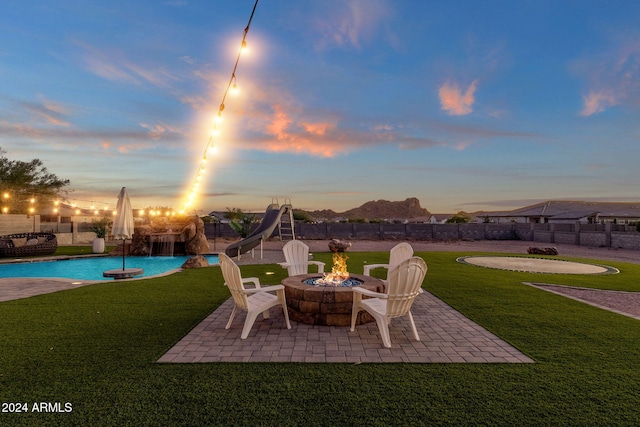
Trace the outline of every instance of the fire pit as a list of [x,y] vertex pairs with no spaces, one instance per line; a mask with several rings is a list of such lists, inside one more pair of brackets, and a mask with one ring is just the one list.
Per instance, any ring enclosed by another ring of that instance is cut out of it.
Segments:
[[[373,277],[361,275],[350,275],[349,279],[353,281],[351,286],[306,284],[308,280],[315,281],[323,278],[315,274],[306,274],[287,278],[281,282],[285,287],[285,292],[290,319],[302,323],[314,325],[343,326],[349,326],[351,321],[351,312],[353,300],[352,286],[358,286],[376,292],[384,292],[384,285],[381,280]],[[365,311],[358,313],[357,324],[369,323],[375,320]]]

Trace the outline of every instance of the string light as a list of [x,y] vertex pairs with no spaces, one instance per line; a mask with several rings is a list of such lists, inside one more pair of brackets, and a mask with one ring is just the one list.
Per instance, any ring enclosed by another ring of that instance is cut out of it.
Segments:
[[190,190],[182,209],[178,210],[180,214],[184,214],[187,209],[192,205],[200,187],[202,177],[205,171],[205,164],[207,161],[207,153],[215,154],[217,150],[213,140],[219,136],[219,128],[218,124],[222,122],[222,114],[225,108],[225,101],[227,96],[230,91],[235,94],[238,92],[236,73],[240,58],[240,56],[248,51],[248,47],[246,39],[257,5],[259,0],[256,0],[247,24],[244,30],[239,51],[228,83],[224,92],[222,98],[217,114],[214,119],[214,124],[203,154],[198,171],[192,182]]
[[[192,206],[201,187],[203,175],[206,172],[207,154],[215,155],[218,149],[214,142],[214,138],[219,137],[220,129],[219,125],[223,120],[223,113],[225,109],[225,103],[227,96],[230,92],[234,94],[238,92],[236,73],[241,55],[248,53],[248,45],[246,39],[259,0],[256,0],[250,15],[247,25],[244,30],[240,46],[230,78],[225,89],[216,115],[213,121],[213,126],[195,177],[193,181],[185,203],[178,213],[184,215],[188,207]],[[83,209],[78,207],[78,203],[74,202],[67,206],[79,216],[85,210],[85,214],[90,211],[95,215],[99,215],[101,211],[106,215],[111,211],[112,215],[116,214],[114,206],[106,203],[65,198],[65,200],[75,200],[85,205],[89,204],[90,209]],[[61,202],[56,200],[52,209],[53,213],[59,214],[61,207]],[[2,197],[6,203],[11,198],[9,193],[5,192]],[[149,216],[161,215],[163,213],[150,210]],[[177,213],[173,211],[167,211],[165,216],[173,216]],[[8,208],[2,206],[2,212],[7,214]],[[144,209],[139,211],[140,216],[145,215]],[[32,213],[36,210],[32,206],[28,211]],[[105,206],[102,208],[96,208],[97,203]],[[35,204],[35,199],[31,198],[30,202]]]

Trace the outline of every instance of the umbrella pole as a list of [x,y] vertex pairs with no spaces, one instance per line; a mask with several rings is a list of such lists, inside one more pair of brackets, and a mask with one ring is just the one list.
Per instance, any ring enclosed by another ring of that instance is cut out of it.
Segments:
[[125,268],[125,239],[123,239],[123,246],[122,250],[123,254],[123,257],[122,262],[123,260],[122,269],[124,272]]

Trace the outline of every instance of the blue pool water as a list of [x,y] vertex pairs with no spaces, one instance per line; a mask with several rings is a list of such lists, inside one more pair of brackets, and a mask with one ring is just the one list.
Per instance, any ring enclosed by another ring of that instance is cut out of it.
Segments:
[[[33,278],[67,278],[81,280],[114,280],[102,277],[103,271],[122,268],[122,257],[92,257],[87,258],[40,262],[32,262],[8,264],[0,264],[0,278],[10,278],[14,277]],[[175,269],[179,269],[189,256],[178,256],[174,257],[125,257],[125,268],[144,268],[144,274],[136,277],[141,277],[157,275]],[[218,256],[207,256],[210,265],[218,262]]]

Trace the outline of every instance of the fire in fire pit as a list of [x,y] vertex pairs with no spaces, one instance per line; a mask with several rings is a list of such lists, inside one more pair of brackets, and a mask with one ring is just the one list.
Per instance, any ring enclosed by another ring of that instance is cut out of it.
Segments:
[[351,278],[347,270],[347,262],[348,256],[343,253],[334,252],[333,257],[333,264],[331,273],[325,273],[323,277],[307,279],[305,283],[315,286],[346,286],[348,287],[361,285],[361,280]]

